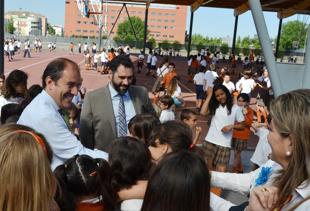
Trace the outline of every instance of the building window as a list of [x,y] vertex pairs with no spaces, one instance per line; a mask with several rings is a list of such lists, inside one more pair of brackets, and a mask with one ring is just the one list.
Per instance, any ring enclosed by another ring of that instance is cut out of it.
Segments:
[[168,36],[166,35],[161,36],[165,38]]
[[170,20],[165,19],[164,22],[168,22]]
[[84,24],[87,24],[87,21],[84,21]]
[[160,34],[156,34],[156,37],[160,37]]
[[170,26],[170,29],[174,29],[175,27],[174,26]]
[[82,31],[78,29],[77,31],[76,29],[76,32],[80,32]]
[[172,13],[171,16],[176,16],[176,14]]
[[80,22],[82,21],[77,21],[78,24],[82,23]]
[[83,32],[88,32],[88,30],[83,30]]
[[159,22],[162,22],[162,20],[160,19],[156,20]]
[[176,21],[173,19],[170,21],[173,23]]
[[174,36],[173,35],[169,35],[169,38],[174,38]]
[[165,13],[165,16],[169,16],[169,13]]
[[92,24],[94,24],[94,22],[89,22]]
[[142,14],[142,11],[138,11],[138,14]]
[[93,33],[94,33],[94,30],[91,30],[88,32]]
[[167,26],[162,27],[165,29],[166,29],[169,27]]
[[161,26],[159,25],[157,25],[157,28],[161,28]]
[[158,13],[158,16],[161,16],[162,14],[163,13]]
[[156,12],[152,12],[151,15],[156,15]]

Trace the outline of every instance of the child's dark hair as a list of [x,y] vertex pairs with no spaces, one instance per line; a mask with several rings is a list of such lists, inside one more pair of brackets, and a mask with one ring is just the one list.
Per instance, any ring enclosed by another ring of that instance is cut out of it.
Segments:
[[129,122],[128,124],[128,128],[130,132],[131,135],[137,138],[143,142],[145,144],[147,143],[149,139],[153,129],[157,127],[160,123],[159,119],[155,115],[149,114],[138,114],[132,118]]
[[237,97],[237,99],[242,98],[245,102],[249,103],[250,102],[250,98],[248,94],[244,93],[240,93]]
[[108,210],[114,210],[116,203],[116,193],[113,189],[111,185],[111,169],[107,161],[100,159],[94,159],[87,155],[77,155],[67,160],[64,164],[59,166],[55,169],[54,173],[58,181],[58,188],[55,199],[61,209],[61,210],[72,211],[76,210],[77,201],[76,201],[79,197],[86,196],[96,196],[104,206]]
[[131,186],[136,184],[138,180],[143,180],[148,178],[149,171],[151,167],[151,155],[146,145],[134,138],[130,137],[123,137],[115,139],[110,147],[109,154],[109,162],[111,166],[112,172],[112,185],[115,191],[119,191],[125,188],[130,188]]
[[215,115],[216,110],[219,106],[220,105],[217,99],[216,98],[215,93],[217,90],[221,90],[225,93],[226,97],[226,104],[228,112],[228,114],[231,114],[231,112],[233,104],[233,99],[229,91],[224,85],[220,84],[215,84],[217,85],[214,85],[211,99],[210,100],[209,107],[209,111],[212,116]]
[[31,86],[27,91],[25,99],[21,102],[21,105],[23,109],[29,104],[30,104],[33,99],[39,94],[41,93],[43,89],[40,85],[36,84],[35,84]]
[[2,125],[6,123],[8,119],[12,120],[13,119],[19,118],[23,110],[20,104],[11,103],[3,106],[1,110],[1,123]]
[[17,93],[16,90],[16,86],[20,84],[25,85],[26,87],[27,83],[28,76],[24,71],[20,70],[16,69],[17,70],[13,70],[9,75],[6,80],[5,87],[5,98],[16,97],[24,97],[23,94]]
[[152,146],[156,146],[156,140],[159,140],[160,144],[168,144],[171,148],[172,152],[176,152],[182,150],[189,150],[192,143],[192,132],[189,126],[184,123],[185,122],[179,121],[174,120],[172,121],[168,121],[160,125],[159,126],[159,127],[154,130],[149,142],[148,145]]
[[196,115],[197,115],[197,112],[193,110],[189,109],[183,109],[180,114],[180,119],[181,121],[188,120],[189,120],[191,116]]
[[[141,211],[147,211],[151,210],[162,211],[172,210],[183,211],[193,210],[198,211],[210,211],[210,173],[204,160],[198,156],[188,151],[181,151],[176,153],[172,153],[168,155],[157,165],[152,174],[149,181],[143,203]],[[192,192],[189,198],[188,191]]]
[[161,97],[160,97],[159,101],[166,106],[168,106],[168,110],[174,103],[174,102],[172,98],[173,97],[167,96],[169,95],[165,95]]
[[171,63],[173,62],[169,63],[169,66],[173,66],[174,69],[175,67],[175,63]]

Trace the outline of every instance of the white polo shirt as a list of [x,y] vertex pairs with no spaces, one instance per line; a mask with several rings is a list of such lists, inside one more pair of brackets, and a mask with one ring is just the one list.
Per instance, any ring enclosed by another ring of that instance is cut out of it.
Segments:
[[224,107],[220,105],[216,110],[215,114],[212,118],[211,123],[209,130],[205,139],[205,141],[221,146],[231,148],[232,131],[225,133],[221,131],[223,127],[234,124],[236,122],[240,122],[244,121],[244,115],[243,115],[241,107],[237,106],[238,105],[233,105],[230,116],[229,114],[228,116],[228,111],[226,106],[224,106]]
[[231,94],[233,90],[234,91],[235,90],[235,86],[233,82],[229,81],[227,84],[224,80],[223,84],[229,91]]
[[213,88],[214,86],[213,81],[214,83],[214,81],[218,76],[218,74],[214,71],[208,70],[207,72],[206,70],[205,77],[206,85],[205,89],[207,89],[209,87]]
[[246,79],[244,78],[241,82],[241,93],[244,93],[249,94],[252,90],[254,88],[255,82],[252,78]]
[[193,79],[196,85],[204,85],[204,73],[202,72],[200,72],[196,74],[195,75]]

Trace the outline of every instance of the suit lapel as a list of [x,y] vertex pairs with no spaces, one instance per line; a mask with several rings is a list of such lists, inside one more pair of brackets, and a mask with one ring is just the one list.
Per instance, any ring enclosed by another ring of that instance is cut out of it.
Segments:
[[129,87],[129,91],[128,89],[130,97],[134,106],[135,112],[136,114],[140,114],[142,113],[141,108],[141,104],[140,99],[137,92],[134,91],[132,87]]
[[105,105],[103,109],[106,109],[106,111],[103,111],[103,112],[105,116],[109,121],[114,134],[117,136],[116,129],[116,124],[114,110],[113,108],[111,96],[108,86],[106,86],[103,90],[104,94],[103,103],[103,105]]

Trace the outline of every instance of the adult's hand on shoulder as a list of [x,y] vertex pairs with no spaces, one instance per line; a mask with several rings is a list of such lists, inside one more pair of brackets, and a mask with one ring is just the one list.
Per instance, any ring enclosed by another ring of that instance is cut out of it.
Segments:
[[278,199],[278,188],[271,186],[260,186],[253,189],[250,194],[249,205],[246,209],[246,211],[266,211],[273,210],[276,203]]

